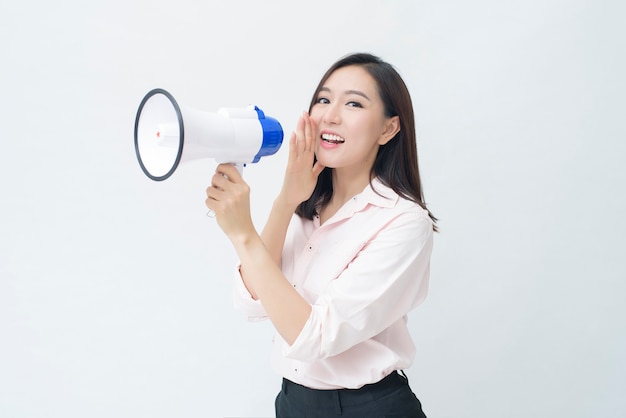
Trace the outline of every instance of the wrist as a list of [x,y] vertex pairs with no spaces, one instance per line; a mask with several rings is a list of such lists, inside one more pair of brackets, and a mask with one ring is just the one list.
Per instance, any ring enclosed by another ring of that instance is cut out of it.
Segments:
[[281,191],[274,201],[273,210],[277,209],[283,211],[293,214],[301,202],[297,201],[291,201],[287,193]]
[[267,253],[267,249],[261,238],[257,233],[253,235],[241,235],[237,237],[233,237],[232,242],[240,261],[242,268],[245,268],[247,272],[256,270],[254,267],[257,263],[262,262],[263,256],[262,254]]
[[235,248],[238,253],[242,249],[249,247],[257,240],[261,241],[259,236],[255,229],[251,229],[253,230],[248,230],[235,234],[228,235],[228,237]]

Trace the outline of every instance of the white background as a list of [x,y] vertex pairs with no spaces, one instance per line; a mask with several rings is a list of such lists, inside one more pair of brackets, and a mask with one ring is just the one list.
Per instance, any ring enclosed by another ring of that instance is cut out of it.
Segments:
[[[510,1],[219,1],[2,1],[0,8],[0,417],[271,417],[280,380],[268,365],[272,330],[270,323],[249,324],[232,309],[229,279],[236,255],[214,221],[205,217],[204,192],[216,163],[210,160],[184,165],[167,181],[156,184],[143,175],[135,158],[132,133],[136,109],[144,93],[155,87],[166,88],[184,105],[209,111],[254,103],[281,121],[288,136],[326,67],[344,54],[356,51],[372,52],[396,65],[411,90],[418,122],[418,147],[427,203],[441,221],[433,256],[430,297],[409,317],[419,354],[408,375],[430,418],[621,417],[626,415],[625,237],[626,143],[625,113],[626,35],[623,1],[548,0]],[[287,146],[243,173],[252,188],[254,218],[260,228],[282,180]]]

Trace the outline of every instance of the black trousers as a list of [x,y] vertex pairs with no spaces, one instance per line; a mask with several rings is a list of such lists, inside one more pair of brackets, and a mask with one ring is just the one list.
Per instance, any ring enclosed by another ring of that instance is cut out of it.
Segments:
[[394,372],[378,383],[366,385],[359,389],[317,390],[308,388],[283,378],[282,389],[275,400],[276,418],[329,418],[334,417],[351,418],[383,418],[387,417],[426,418],[422,410],[421,403],[410,388],[407,377]]

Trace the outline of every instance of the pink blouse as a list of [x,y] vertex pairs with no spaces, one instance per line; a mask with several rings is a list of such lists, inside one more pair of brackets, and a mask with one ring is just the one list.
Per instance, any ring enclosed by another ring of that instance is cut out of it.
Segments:
[[[272,363],[277,373],[292,381],[314,389],[358,388],[366,384],[377,382],[393,371],[408,368],[414,360],[415,348],[407,327],[407,314],[424,300],[428,291],[430,260],[433,244],[433,226],[427,212],[415,203],[402,198],[375,179],[364,191],[348,202],[330,219],[321,226],[319,219],[307,220],[294,215],[290,224],[283,249],[281,269],[286,278],[312,306],[312,312],[296,341],[290,346],[279,335],[275,335]],[[239,274],[235,274],[234,305],[252,320],[268,318],[259,300],[252,299]]]

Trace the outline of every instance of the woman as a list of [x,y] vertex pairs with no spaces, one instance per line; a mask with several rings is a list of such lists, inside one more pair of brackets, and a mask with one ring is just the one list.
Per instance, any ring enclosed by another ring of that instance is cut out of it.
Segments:
[[402,371],[413,363],[415,351],[406,323],[408,313],[423,301],[427,293],[435,219],[424,204],[418,168],[414,120],[411,100],[405,84],[391,65],[370,54],[353,54],[340,59],[324,75],[316,90],[308,112],[303,113],[289,142],[289,156],[282,188],[275,200],[267,222],[260,236],[256,231],[250,216],[249,189],[235,168],[227,164],[218,166],[207,191],[206,206],[215,212],[218,223],[231,241],[240,259],[240,267],[235,284],[235,302],[251,319],[270,318],[278,333],[274,341],[273,362],[275,370],[283,376],[283,385],[275,403],[277,417],[344,417],[425,416]]

